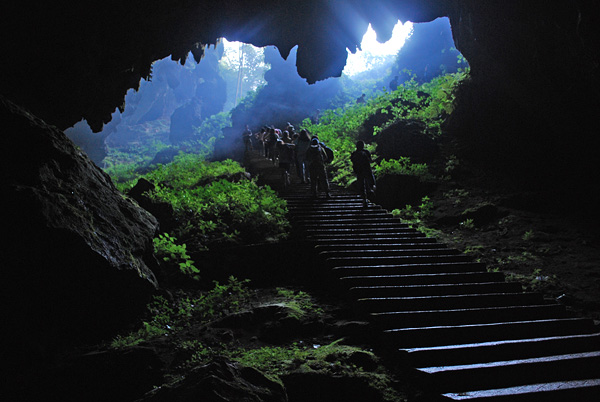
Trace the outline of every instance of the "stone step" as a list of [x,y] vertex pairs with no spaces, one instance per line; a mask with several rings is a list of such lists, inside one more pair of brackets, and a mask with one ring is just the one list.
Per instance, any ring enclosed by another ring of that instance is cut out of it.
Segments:
[[444,247],[440,248],[436,247],[403,247],[401,246],[395,249],[364,250],[327,250],[319,252],[319,256],[324,259],[337,258],[349,258],[353,259],[360,258],[400,257],[411,256],[429,256],[452,255],[462,255],[457,249],[449,249]]
[[289,213],[294,216],[314,215],[316,216],[329,215],[367,214],[366,215],[372,214],[376,215],[381,214],[389,215],[389,212],[378,206],[368,205],[370,206],[365,206],[361,203],[352,203],[349,205],[340,206],[328,205],[314,205],[304,204],[292,205],[288,204],[287,207]]
[[351,276],[339,278],[347,288],[364,285],[365,286],[396,286],[448,284],[470,283],[493,282],[501,282],[505,280],[503,272],[466,272],[464,273],[441,273],[425,274],[403,275],[384,275],[362,276]]
[[577,380],[595,379],[600,377],[600,351],[555,355],[536,358],[522,359],[466,365],[419,368],[418,371],[428,375],[430,382],[443,393],[504,388],[541,383],[558,382]]
[[381,241],[379,240],[391,239],[395,240],[405,238],[425,239],[426,237],[423,233],[409,229],[404,229],[402,230],[383,232],[370,232],[366,233],[346,232],[339,232],[319,233],[305,234],[308,240],[322,242],[334,240],[342,240],[346,241],[353,240],[357,240],[366,242]]
[[420,311],[477,308],[495,307],[518,306],[539,304],[543,304],[543,299],[541,295],[537,293],[494,293],[488,294],[451,295],[441,296],[403,297],[363,298],[357,301],[359,308],[364,311],[371,313],[386,312],[411,311]]
[[299,225],[299,228],[309,234],[317,232],[336,232],[345,233],[349,232],[358,233],[368,233],[372,231],[396,231],[399,229],[407,229],[408,225],[398,222],[388,221],[390,222],[370,222],[364,223],[360,222],[343,224],[337,223],[326,223],[303,225]]
[[323,246],[341,245],[345,244],[352,245],[373,244],[375,241],[380,245],[403,245],[408,243],[413,244],[417,243],[422,244],[438,244],[436,239],[426,237],[417,232],[411,232],[409,236],[403,237],[394,237],[384,236],[380,237],[350,236],[343,236],[339,237],[331,236],[318,238],[318,242],[316,242],[316,247]]
[[565,318],[571,317],[564,307],[558,304],[497,307],[474,308],[468,309],[409,311],[374,313],[370,314],[370,319],[377,328],[388,329],[428,327],[435,326],[482,324],[516,321],[525,321],[538,319]]
[[596,401],[600,400],[600,378],[591,379],[551,382],[522,385],[505,388],[474,391],[469,391],[457,393],[446,393],[442,395],[444,400],[482,402],[577,402]]
[[480,294],[507,293],[517,293],[522,291],[522,287],[519,283],[513,282],[491,282],[487,283],[457,284],[410,285],[406,286],[359,286],[350,288],[350,294],[357,299],[364,298],[399,297],[412,297],[435,296],[457,295]]
[[431,346],[453,345],[464,343],[475,343],[513,339],[527,339],[537,337],[559,336],[594,333],[593,321],[587,319],[575,318],[566,318],[562,319],[554,319],[506,322],[485,324],[475,324],[393,329],[384,331],[384,341],[389,344],[396,345],[400,348],[409,348]]
[[414,367],[423,367],[480,363],[495,361],[509,360],[547,356],[552,355],[558,352],[566,354],[594,351],[600,350],[600,333],[590,333],[561,336],[552,336],[513,340],[503,340],[487,342],[404,349],[401,350]]
[[353,257],[331,257],[326,260],[329,266],[336,267],[343,266],[396,265],[416,264],[437,263],[464,262],[472,262],[472,257],[462,254],[458,254],[454,255],[449,253],[448,254],[434,255],[426,255],[404,256],[399,255],[391,256],[367,256],[363,257],[359,256]]
[[367,251],[377,251],[401,249],[435,249],[448,248],[445,244],[435,242],[425,243],[422,242],[418,243],[415,242],[411,243],[403,243],[399,242],[386,244],[368,243],[358,242],[354,244],[347,243],[335,244],[319,244],[314,247],[317,252],[326,251],[332,251],[343,252],[348,251],[352,252],[364,250]]
[[[407,226],[380,206],[370,203],[364,206],[361,197],[334,185],[330,187],[333,198],[312,197],[309,184],[298,184],[296,178],[283,194],[287,202],[288,214],[295,235],[307,242],[319,255],[327,274],[340,278],[341,289],[347,289],[350,295],[356,297],[358,310],[370,312],[368,316],[381,336],[380,341],[403,348],[400,352],[425,379],[424,389],[438,391],[436,397],[446,400],[525,401],[572,401],[599,400],[598,360],[599,338],[591,321],[573,318],[562,305],[545,303],[541,295],[534,293],[523,293],[517,283],[506,283],[501,272],[487,272],[485,264],[474,262],[468,257]],[[587,365],[594,365],[591,369],[581,369]]]
[[333,268],[333,271],[337,277],[362,276],[393,275],[420,275],[450,273],[461,273],[482,272],[486,272],[486,266],[482,263],[468,261],[470,262],[452,262],[430,263],[422,263],[400,264],[387,265],[339,266]]
[[320,210],[321,209],[325,210],[338,209],[342,210],[350,207],[360,209],[368,209],[372,208],[381,209],[377,206],[372,206],[364,207],[362,200],[358,199],[351,199],[329,198],[331,199],[323,198],[317,198],[299,202],[295,202],[292,200],[287,200],[286,203],[289,210],[306,209]]
[[301,230],[309,237],[323,236],[356,235],[361,235],[370,236],[376,234],[381,234],[396,235],[405,232],[411,233],[408,227],[407,227],[402,224],[394,224],[390,225],[382,224],[373,224],[371,225],[355,225],[335,227],[327,226],[303,228],[298,228]]
[[341,219],[359,217],[394,217],[387,211],[380,208],[365,208],[361,206],[360,208],[350,209],[344,209],[337,211],[334,209],[327,209],[322,211],[306,210],[299,209],[292,207],[288,207],[288,211],[291,211],[290,216],[291,220],[300,221],[304,219],[311,219],[315,220],[322,219],[332,219],[339,218]]
[[389,225],[394,224],[403,226],[400,227],[408,227],[408,225],[401,223],[400,219],[395,218],[391,216],[382,216],[378,215],[374,216],[365,215],[361,216],[356,216],[342,217],[333,217],[329,216],[319,219],[304,219],[296,221],[296,225],[301,228],[318,227],[322,226],[339,227],[366,225],[376,225],[374,224]]
[[[291,202],[313,202],[314,198],[310,193],[307,193],[302,190],[294,193],[290,192],[286,193],[283,197],[286,201]],[[335,199],[338,200],[363,200],[359,195],[346,193],[344,190],[336,189],[330,189],[332,194],[336,194]],[[310,189],[310,187],[306,185],[305,189]]]

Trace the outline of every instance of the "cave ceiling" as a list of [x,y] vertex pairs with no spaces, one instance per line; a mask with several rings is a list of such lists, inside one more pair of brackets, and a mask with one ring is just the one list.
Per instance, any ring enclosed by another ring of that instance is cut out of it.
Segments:
[[203,45],[213,44],[221,37],[258,46],[275,45],[285,59],[294,46],[298,46],[297,63],[298,73],[310,83],[341,74],[347,58],[346,49],[356,50],[370,22],[383,42],[388,39],[397,20],[430,21],[445,14],[443,1],[341,0],[235,0],[221,1],[175,0],[115,1],[89,2],[83,1],[41,2],[25,0],[16,4],[3,4],[2,14],[12,16],[2,27],[2,81],[0,92],[47,121],[64,129],[85,117],[94,131],[99,131],[117,106],[122,106],[127,88],[137,88],[141,79],[151,76],[151,62],[167,57],[183,62],[191,50],[197,60],[200,59]]
[[[23,0],[18,2],[1,2],[0,13],[4,17],[0,28],[1,38],[0,93],[50,123],[64,129],[85,118],[94,131],[99,131],[117,107],[122,107],[127,89],[137,89],[141,79],[151,77],[151,62],[168,57],[183,62],[191,51],[198,61],[205,45],[214,43],[221,37],[258,46],[275,45],[284,59],[294,46],[298,46],[296,66],[299,74],[310,83],[341,74],[347,58],[346,49],[356,50],[370,22],[382,42],[389,39],[396,21],[428,22],[442,16],[449,16],[456,45],[469,62],[473,76],[489,75],[493,79],[506,79],[508,88],[532,82],[532,77],[539,81],[538,88],[543,87],[543,81],[570,73],[574,77],[591,77],[597,80],[598,50],[597,18],[593,12],[594,0],[545,2],[538,0],[509,3],[498,0],[303,0],[238,0],[216,1],[194,0],[108,0],[100,2],[76,1],[46,2]],[[553,73],[539,76],[549,65],[552,61]],[[559,49],[567,49],[571,53],[558,58]],[[566,87],[573,84],[563,79]],[[550,34],[550,42],[543,42]]]

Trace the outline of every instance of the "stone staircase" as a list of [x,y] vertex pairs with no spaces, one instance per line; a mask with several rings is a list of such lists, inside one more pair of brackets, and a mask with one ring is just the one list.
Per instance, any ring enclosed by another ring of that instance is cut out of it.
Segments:
[[592,320],[574,317],[561,305],[545,300],[541,294],[523,292],[519,284],[506,282],[502,272],[487,272],[486,266],[410,228],[377,205],[363,206],[359,197],[340,190],[333,190],[333,198],[311,198],[307,186],[295,185],[280,194],[288,201],[289,216],[295,235],[306,240],[314,246],[321,264],[339,287],[348,294],[357,311],[371,322],[377,342],[390,349],[413,368],[421,388],[428,391],[429,400],[502,401],[600,401],[600,335]]

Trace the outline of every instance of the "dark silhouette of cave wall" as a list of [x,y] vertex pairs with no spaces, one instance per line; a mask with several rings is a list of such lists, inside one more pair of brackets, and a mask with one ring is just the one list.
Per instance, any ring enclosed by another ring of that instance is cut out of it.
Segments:
[[594,12],[595,1],[589,0],[508,2],[496,0],[419,1],[415,0],[308,0],[304,1],[256,0],[217,2],[190,0],[158,1],[47,2],[27,1],[3,3],[0,12],[5,17],[1,26],[0,93],[46,121],[63,129],[85,118],[95,132],[100,131],[117,106],[121,106],[127,89],[138,87],[141,78],[149,76],[151,62],[170,56],[175,60],[185,60],[190,50],[198,60],[203,52],[202,44],[214,43],[222,36],[260,46],[275,45],[284,58],[298,45],[296,66],[300,75],[310,83],[341,74],[346,58],[346,48],[355,49],[370,22],[382,40],[389,38],[395,21],[429,22],[441,16],[449,16],[456,45],[471,65],[472,80],[463,88],[454,120],[449,127],[464,143],[468,155],[490,164],[517,166],[532,157],[546,168],[557,165],[555,172],[574,164],[587,172],[596,142],[595,121],[597,109],[599,51],[598,16]]
[[558,192],[575,192],[590,201],[590,185],[599,179],[596,166],[598,142],[596,117],[600,106],[596,92],[600,89],[598,64],[600,57],[598,15],[593,10],[591,1],[563,1],[550,3],[539,1],[516,2],[508,4],[502,1],[460,1],[451,9],[450,18],[457,47],[468,60],[471,67],[471,78],[460,90],[457,109],[448,127],[453,134],[460,139],[468,156],[487,166],[496,167],[515,180],[520,180],[531,189],[552,188]]

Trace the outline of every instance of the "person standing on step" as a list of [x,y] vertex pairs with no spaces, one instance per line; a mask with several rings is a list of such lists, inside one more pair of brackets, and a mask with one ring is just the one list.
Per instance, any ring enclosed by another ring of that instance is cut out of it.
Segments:
[[252,132],[248,125],[246,125],[243,133],[242,136],[245,149],[246,152],[249,151],[253,150],[252,137]]
[[276,159],[276,144],[279,138],[274,127],[272,127],[267,131],[267,135],[265,140],[266,154],[266,158],[272,160],[275,165]]
[[311,182],[311,194],[316,197],[318,195],[317,190],[318,184],[320,188],[325,190],[327,198],[331,197],[328,180],[327,180],[325,164],[327,160],[327,156],[324,149],[319,143],[318,138],[312,138],[311,143],[306,153],[306,160],[309,170]]
[[358,188],[365,207],[368,203],[368,196],[374,192],[375,186],[375,180],[371,166],[372,159],[371,154],[368,150],[364,149],[365,143],[359,140],[356,144],[356,150],[352,153],[350,158],[351,160],[354,173],[356,175]]
[[287,143],[280,139],[277,143],[277,146],[279,158],[279,167],[282,173],[282,179],[283,189],[287,188],[290,184],[290,173],[291,165],[293,161],[294,150],[295,144]]
[[302,129],[299,134],[295,142],[296,148],[296,162],[297,174],[301,181],[301,183],[305,183],[310,182],[309,175],[308,167],[306,161],[306,153],[309,147],[310,147],[311,139],[308,133],[305,129]]

